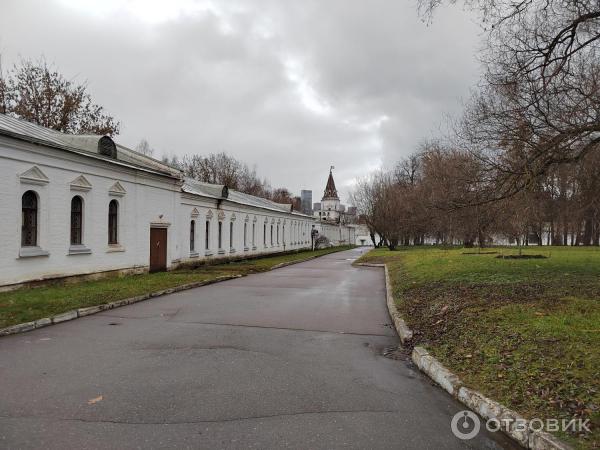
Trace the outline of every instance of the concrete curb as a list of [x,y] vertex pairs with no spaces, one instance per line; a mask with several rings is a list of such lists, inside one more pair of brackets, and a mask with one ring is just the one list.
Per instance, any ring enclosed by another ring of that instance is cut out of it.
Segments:
[[[437,384],[464,405],[486,420],[493,420],[502,425],[501,431],[520,445],[525,448],[536,450],[573,450],[570,446],[549,433],[541,431],[531,431],[530,422],[515,412],[495,401],[486,397],[482,394],[463,385],[462,381],[435,358],[426,351],[425,347],[415,346],[411,355],[413,363]],[[372,267],[383,267],[385,271],[386,293],[387,307],[401,341],[403,345],[411,341],[413,334],[401,317],[394,302],[387,264],[356,263],[357,266]],[[505,424],[510,423],[508,430]]]
[[214,279],[190,283],[154,292],[99,305],[71,310],[60,314],[30,322],[15,325],[0,329],[0,337],[15,334],[22,333],[45,327],[51,325],[91,315],[112,309],[132,304],[152,298],[194,288],[242,277],[244,275],[228,275],[218,277]]
[[413,333],[401,316],[396,307],[393,295],[391,282],[389,276],[389,272],[386,264],[362,263],[355,263],[355,266],[384,268],[385,275],[386,295],[386,301],[388,310],[401,341],[402,344],[408,344],[412,339]]
[[387,266],[388,265],[384,265],[386,285],[386,298],[388,310],[400,338],[402,344],[404,345],[412,341],[413,333],[401,316],[396,306],[392,291],[392,287]]

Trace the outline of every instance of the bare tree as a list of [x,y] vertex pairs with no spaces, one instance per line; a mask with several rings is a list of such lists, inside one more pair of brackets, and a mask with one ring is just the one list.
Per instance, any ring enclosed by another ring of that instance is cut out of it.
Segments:
[[154,153],[154,149],[150,146],[149,142],[144,138],[141,139],[141,140],[135,148],[136,151],[146,156],[152,157]]
[[185,175],[203,182],[226,185],[230,188],[252,195],[272,200],[279,203],[294,204],[294,197],[286,187],[272,189],[268,180],[258,178],[255,168],[250,169],[248,165],[225,153],[221,152],[216,154],[209,154],[208,156],[194,155],[185,156],[175,164],[167,158],[165,162],[175,165],[182,169]]
[[[484,26],[488,31],[486,47],[482,55],[485,72],[480,88],[473,98],[457,131],[461,147],[468,149],[487,165],[486,181],[496,180],[489,184],[489,200],[505,198],[536,185],[539,179],[558,165],[576,162],[598,147],[600,140],[600,3],[596,0],[463,0],[466,6],[479,12]],[[456,0],[419,0],[421,9],[428,18],[443,3],[456,3]]]
[[103,107],[94,103],[85,83],[81,84],[68,80],[51,65],[50,66],[43,58],[37,61],[23,59],[10,70],[4,73],[0,70],[0,112],[7,114],[65,133],[82,134],[89,133],[115,136],[119,131],[120,123],[106,113]]

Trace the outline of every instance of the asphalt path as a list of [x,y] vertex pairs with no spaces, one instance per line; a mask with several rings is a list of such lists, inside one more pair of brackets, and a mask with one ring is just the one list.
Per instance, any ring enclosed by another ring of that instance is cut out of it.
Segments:
[[329,449],[335,448],[480,449],[515,448],[501,436],[482,431],[474,440],[462,441],[453,436],[450,426],[452,416],[465,408],[424,377],[397,349],[399,341],[387,315],[383,270],[376,268],[356,268],[350,264],[363,250],[357,249],[328,255],[317,259],[268,272],[185,291],[19,335],[0,338],[0,449],[57,449],[274,448]]

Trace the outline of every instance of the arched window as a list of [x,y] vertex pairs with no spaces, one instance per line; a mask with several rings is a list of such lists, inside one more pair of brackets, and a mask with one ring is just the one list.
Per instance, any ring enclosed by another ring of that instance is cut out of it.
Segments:
[[33,191],[26,191],[22,197],[22,226],[21,245],[24,247],[37,246],[37,231],[38,201],[37,194]]
[[255,223],[253,223],[252,226],[252,246],[255,247]]
[[190,225],[190,250],[191,252],[195,251],[195,220],[191,220]]
[[274,231],[273,229],[273,225],[271,225],[270,230],[270,245],[273,246],[273,241],[274,243],[273,238],[274,238],[273,231]]
[[263,226],[263,241],[264,247],[267,247],[267,226],[265,223]]
[[221,249],[222,249],[222,225],[223,225],[221,221],[219,221],[218,224],[218,248]]
[[114,244],[118,244],[118,210],[119,206],[117,200],[111,200],[109,204],[108,221],[108,241],[109,245]]
[[245,221],[244,226],[244,234],[243,238],[244,244],[244,248],[248,247],[247,246],[247,224]]
[[209,250],[210,246],[210,240],[209,242],[210,236],[210,221],[207,220],[205,226],[206,224],[205,233],[205,250]]
[[82,241],[83,202],[82,198],[79,196],[73,196],[71,203],[71,223],[70,234],[70,241],[71,245],[81,245]]
[[229,233],[229,245],[230,249],[233,249],[233,239],[234,225],[233,221],[230,222]]

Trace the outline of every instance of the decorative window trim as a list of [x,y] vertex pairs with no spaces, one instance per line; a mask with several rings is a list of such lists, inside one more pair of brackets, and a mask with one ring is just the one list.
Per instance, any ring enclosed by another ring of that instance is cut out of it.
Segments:
[[197,218],[200,214],[199,210],[197,208],[193,208],[190,215],[191,218]]
[[217,215],[219,220],[222,221],[225,219],[225,215],[224,211],[220,210],[222,211],[219,211],[218,215]]
[[70,190],[87,192],[87,191],[91,190],[92,186],[91,184],[84,175],[81,175],[71,181],[70,186]]
[[49,183],[49,178],[36,166],[31,167],[31,168],[19,175],[20,182],[24,184],[44,185]]
[[119,181],[116,181],[109,189],[109,195],[114,196],[120,197],[124,196],[127,192],[125,188],[123,186]]
[[213,218],[213,214],[212,210],[208,210],[206,214],[206,218],[207,220],[211,220]]

